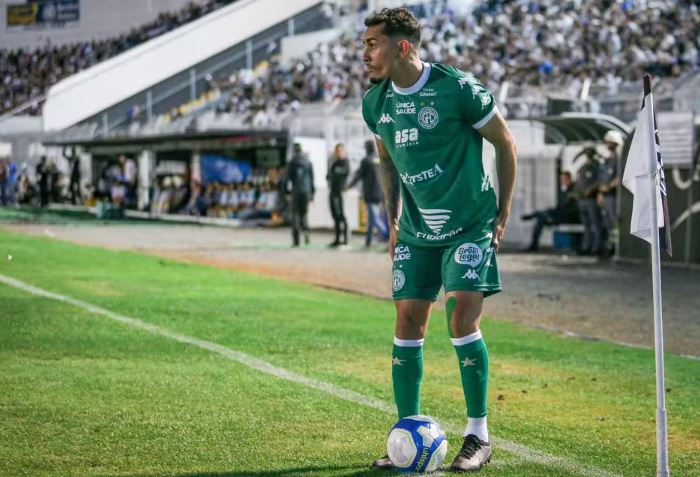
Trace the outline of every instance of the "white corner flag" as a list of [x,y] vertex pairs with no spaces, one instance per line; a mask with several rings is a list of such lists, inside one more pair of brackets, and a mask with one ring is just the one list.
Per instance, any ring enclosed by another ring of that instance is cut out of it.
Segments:
[[[666,251],[670,257],[672,253],[664,172],[659,146],[659,140],[654,111],[653,96],[651,92],[650,78],[647,74],[644,79],[644,97],[642,101],[642,107],[638,114],[637,126],[631,143],[623,176],[622,183],[634,196],[632,217],[630,227],[630,233],[652,244],[652,227],[651,223],[653,189],[655,189],[656,205],[657,227],[665,229],[661,236],[661,249]],[[657,177],[655,181],[649,179],[653,177]]]
[[[652,280],[653,290],[657,409],[656,415],[657,433],[657,477],[669,477],[666,409],[665,400],[662,306],[660,252],[662,246],[671,255],[670,227],[662,162],[659,150],[659,141],[655,118],[650,76],[644,75],[644,97],[638,117],[637,127],[629,151],[623,177],[623,185],[634,194],[630,233],[651,243]],[[659,228],[665,228],[665,233],[660,236]]]

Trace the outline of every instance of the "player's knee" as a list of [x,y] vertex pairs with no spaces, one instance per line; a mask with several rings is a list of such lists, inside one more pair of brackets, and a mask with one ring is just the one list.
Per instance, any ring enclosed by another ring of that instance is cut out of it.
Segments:
[[472,296],[472,294],[461,294],[457,296],[447,296],[446,310],[449,330],[452,337],[460,337],[475,332],[479,329],[482,310],[482,296]]
[[404,339],[419,339],[424,337],[427,326],[428,317],[425,310],[408,307],[403,307],[398,310],[397,317],[396,329],[398,337]]

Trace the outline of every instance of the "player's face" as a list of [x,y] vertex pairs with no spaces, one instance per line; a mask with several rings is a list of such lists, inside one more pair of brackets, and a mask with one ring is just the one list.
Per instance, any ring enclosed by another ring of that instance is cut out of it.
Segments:
[[368,28],[364,36],[364,47],[363,59],[368,71],[370,82],[377,83],[385,79],[390,77],[392,65],[398,57],[398,45],[388,36],[383,33],[383,25],[376,25]]

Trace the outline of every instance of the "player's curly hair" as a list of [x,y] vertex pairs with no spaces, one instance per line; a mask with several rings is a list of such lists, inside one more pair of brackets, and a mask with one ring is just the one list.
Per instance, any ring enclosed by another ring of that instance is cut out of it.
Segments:
[[378,12],[374,12],[365,19],[364,25],[368,27],[382,25],[384,34],[393,37],[399,36],[404,37],[415,46],[419,46],[421,39],[420,25],[415,16],[407,9],[402,7],[400,8],[384,8]]

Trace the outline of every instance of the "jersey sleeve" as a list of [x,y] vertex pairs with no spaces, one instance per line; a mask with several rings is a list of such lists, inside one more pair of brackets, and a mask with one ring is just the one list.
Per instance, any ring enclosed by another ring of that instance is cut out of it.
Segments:
[[465,121],[475,129],[481,128],[496,114],[497,110],[495,100],[488,90],[474,77],[465,74],[458,79],[458,95],[460,112]]
[[371,113],[371,109],[369,105],[369,90],[365,95],[362,102],[362,112],[363,118],[368,127],[373,134],[377,135],[377,126],[376,121],[373,114]]

